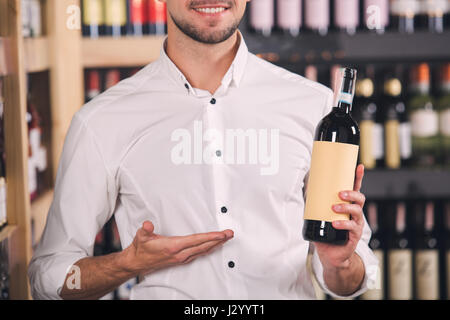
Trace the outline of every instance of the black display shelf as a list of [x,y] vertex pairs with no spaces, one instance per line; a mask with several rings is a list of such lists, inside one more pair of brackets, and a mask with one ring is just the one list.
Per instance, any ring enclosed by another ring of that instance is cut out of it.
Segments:
[[399,170],[366,170],[363,182],[362,191],[365,195],[367,199],[376,200],[386,200],[405,199],[409,200],[420,199],[450,199],[450,169],[445,170],[443,169],[430,170],[401,169]]

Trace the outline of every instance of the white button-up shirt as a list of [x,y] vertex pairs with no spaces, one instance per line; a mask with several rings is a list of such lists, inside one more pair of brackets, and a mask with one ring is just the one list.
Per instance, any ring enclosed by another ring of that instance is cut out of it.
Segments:
[[[155,233],[167,236],[178,236],[230,229],[234,230],[234,238],[208,255],[199,257],[188,264],[162,269],[147,275],[131,291],[131,299],[315,299],[312,277],[306,265],[309,243],[302,238],[304,200],[302,191],[310,163],[314,132],[319,120],[331,110],[332,93],[329,88],[267,62],[248,52],[244,39],[239,32],[240,44],[234,60],[215,94],[193,87],[166,54],[164,45],[158,60],[148,65],[132,77],[122,81],[88,103],[75,114],[66,138],[57,174],[55,192],[44,233],[28,268],[33,297],[39,299],[57,299],[68,271],[78,260],[93,255],[95,235],[114,214],[123,248],[128,247],[145,220],[153,221]],[[354,297],[365,289],[376,268],[377,261],[367,244],[371,233],[367,223],[356,251],[364,262],[366,273],[362,289]],[[316,252],[313,253],[311,268],[324,291],[332,295],[324,283],[323,268]]]

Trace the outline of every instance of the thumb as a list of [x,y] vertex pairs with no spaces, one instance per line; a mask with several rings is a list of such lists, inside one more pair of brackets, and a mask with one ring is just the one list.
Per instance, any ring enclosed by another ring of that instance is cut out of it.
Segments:
[[139,229],[137,233],[138,239],[140,241],[145,242],[151,239],[154,231],[154,227],[153,223],[149,221],[145,221],[142,226],[143,227]]

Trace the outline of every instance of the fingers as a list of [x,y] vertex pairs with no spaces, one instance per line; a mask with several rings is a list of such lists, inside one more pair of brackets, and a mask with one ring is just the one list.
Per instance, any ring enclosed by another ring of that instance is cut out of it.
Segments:
[[346,213],[350,214],[351,220],[352,221],[359,225],[363,224],[364,220],[363,219],[363,214],[362,207],[358,204],[338,204],[332,206],[333,211],[337,212],[338,213]]
[[191,247],[181,251],[175,257],[177,263],[182,264],[188,263],[197,258],[203,256],[212,252],[212,251],[226,242],[232,238],[227,238],[223,240],[219,240],[211,241],[201,244],[197,246]]
[[364,194],[363,194],[358,191],[341,191],[343,192],[339,192],[339,197],[343,200],[349,202],[353,202],[363,207],[366,199]]
[[362,233],[362,227],[355,222],[357,221],[351,220],[337,220],[339,221],[334,221],[332,222],[332,226],[336,229],[343,230],[347,230],[354,233],[359,237],[359,234]]
[[221,232],[215,232],[203,233],[185,236],[172,237],[172,248],[173,252],[179,252],[188,248],[199,246],[212,241],[219,241],[223,240],[230,239],[235,235],[232,230],[227,229]]
[[364,166],[361,164],[357,166],[356,170],[354,186],[354,191],[360,191],[364,174]]

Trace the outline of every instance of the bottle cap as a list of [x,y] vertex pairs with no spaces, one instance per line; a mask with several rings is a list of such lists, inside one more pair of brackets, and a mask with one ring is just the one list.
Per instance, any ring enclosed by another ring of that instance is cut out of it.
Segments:
[[424,63],[421,63],[413,68],[412,70],[411,79],[413,83],[429,83],[430,79],[430,70],[428,64]]

